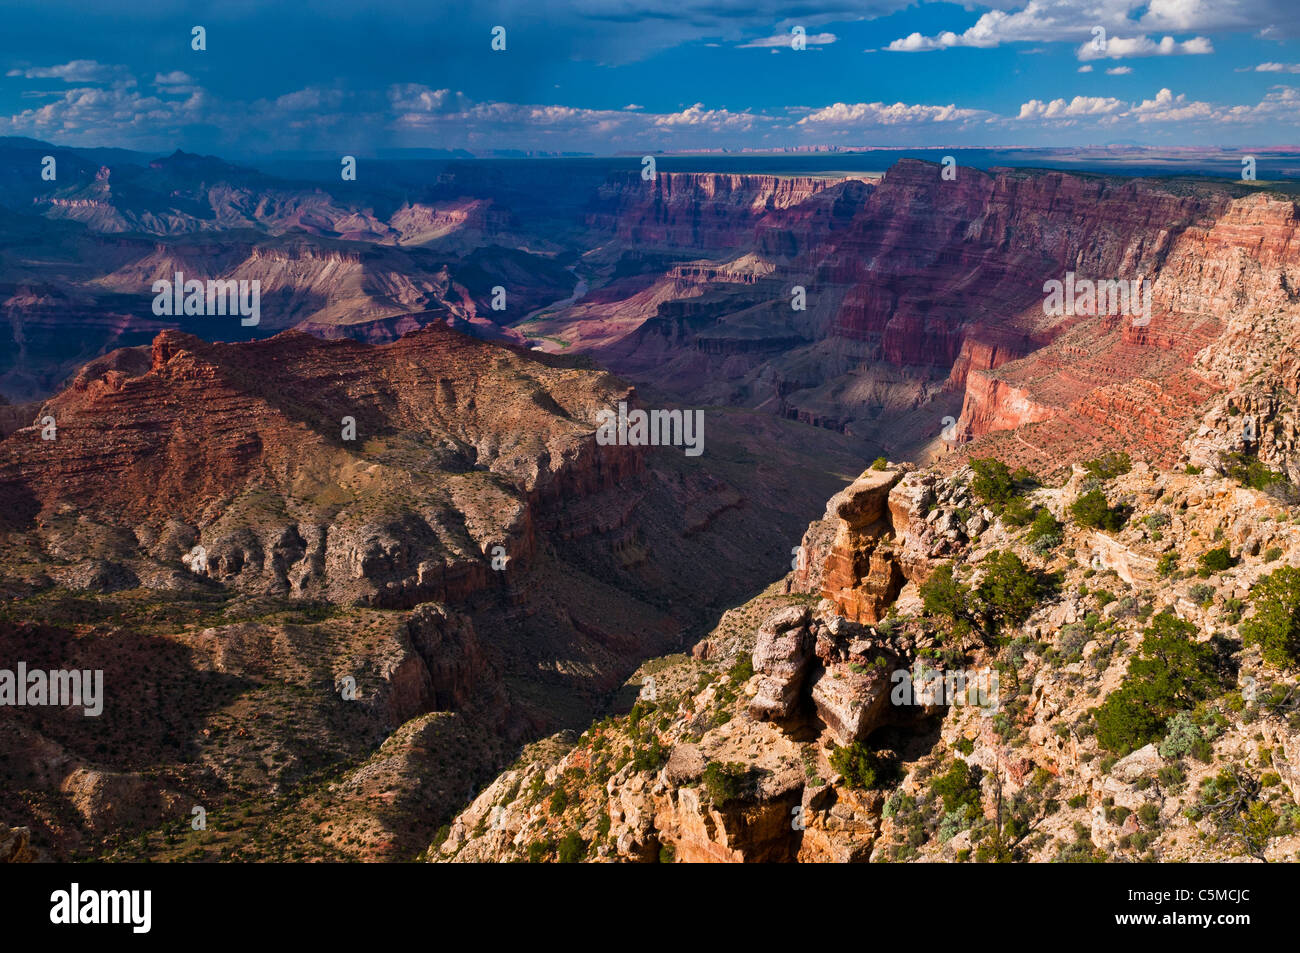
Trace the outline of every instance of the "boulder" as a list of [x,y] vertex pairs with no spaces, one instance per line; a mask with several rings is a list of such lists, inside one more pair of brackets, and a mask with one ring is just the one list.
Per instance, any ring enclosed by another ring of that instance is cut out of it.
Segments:
[[1125,783],[1132,783],[1143,777],[1154,779],[1164,765],[1164,761],[1157,751],[1156,745],[1152,743],[1136,750],[1115,763],[1110,772],[1110,776]]
[[663,778],[666,783],[676,786],[691,784],[701,776],[706,766],[706,758],[695,744],[680,744],[673,749],[663,770]]
[[753,665],[756,672],[763,677],[749,706],[751,713],[760,718],[778,720],[790,717],[796,709],[804,680],[813,657],[814,640],[809,626],[810,612],[806,606],[790,606],[771,616],[761,627],[753,654]]
[[864,738],[880,725],[888,712],[890,689],[890,671],[888,667],[863,666],[838,663],[834,663],[820,670],[813,684],[812,697],[819,719],[831,730],[840,745],[847,745]]

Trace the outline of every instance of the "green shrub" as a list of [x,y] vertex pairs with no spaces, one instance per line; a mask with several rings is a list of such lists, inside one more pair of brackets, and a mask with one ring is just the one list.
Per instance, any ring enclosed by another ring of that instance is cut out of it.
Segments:
[[1106,749],[1123,755],[1160,738],[1173,714],[1193,708],[1197,702],[1213,694],[1219,686],[1215,653],[1211,645],[1195,641],[1197,628],[1165,611],[1154,617],[1144,636],[1138,656],[1131,661],[1124,682],[1094,713],[1098,740]]
[[1158,747],[1159,754],[1165,759],[1176,759],[1188,756],[1204,740],[1200,730],[1191,714],[1187,712],[1178,712],[1167,721],[1165,737]]
[[1227,838],[1251,857],[1264,861],[1269,842],[1275,837],[1285,833],[1286,824],[1281,816],[1262,799],[1262,783],[1232,764],[1220,769],[1219,774],[1203,779],[1197,803],[1187,810],[1187,815],[1194,821],[1205,819],[1212,821],[1219,835]]
[[1287,480],[1285,474],[1270,469],[1255,456],[1241,453],[1232,453],[1223,457],[1221,462],[1227,475],[1246,486],[1259,490],[1265,490],[1277,484],[1285,484]]
[[983,604],[990,624],[989,631],[994,635],[1004,628],[1018,626],[1026,620],[1041,600],[1044,588],[1039,579],[1013,551],[995,551],[989,553],[981,565],[985,572],[975,592]]
[[1041,557],[1045,557],[1062,542],[1061,536],[1049,535],[1038,536],[1033,542],[1029,543],[1029,549],[1035,554]]
[[557,787],[551,797],[549,804],[549,813],[553,815],[561,814],[568,807],[568,795],[566,791],[563,787]]
[[1031,550],[1041,556],[1060,544],[1063,538],[1063,526],[1046,507],[1041,507],[1037,511],[1024,540]]
[[1100,480],[1108,480],[1131,471],[1133,465],[1127,453],[1117,452],[1109,452],[1098,458],[1084,462],[1083,466],[1091,474]]
[[1265,552],[1263,557],[1265,562],[1271,562],[1275,561],[1283,555],[1283,550],[1279,547],[1270,547]]
[[1226,545],[1208,551],[1202,554],[1198,560],[1200,567],[1199,574],[1204,578],[1213,573],[1220,572],[1232,567],[1236,562]]
[[1148,743],[1159,736],[1164,726],[1164,721],[1141,701],[1138,692],[1121,688],[1110,695],[1096,711],[1097,735],[1099,742],[1108,749],[1126,754]]
[[835,771],[843,776],[847,787],[855,789],[878,789],[886,786],[896,778],[896,769],[893,763],[877,755],[860,742],[855,742],[846,747],[835,747],[830,756],[830,762]]
[[1070,506],[1070,512],[1076,524],[1082,527],[1110,531],[1120,530],[1125,522],[1127,511],[1122,507],[1111,507],[1103,491],[1099,489],[1093,489],[1079,496]]
[[1173,791],[1178,790],[1184,783],[1186,779],[1185,773],[1181,764],[1176,763],[1159,768],[1157,776],[1161,785]]
[[1029,531],[1026,535],[1026,541],[1032,543],[1045,536],[1054,536],[1059,540],[1063,532],[1063,526],[1046,507],[1042,507],[1035,514]]
[[871,470],[880,471],[886,470],[888,466],[888,459],[882,456],[875,459],[871,466]]
[[895,790],[886,799],[882,809],[882,816],[887,819],[900,815],[906,815],[913,811],[916,807],[915,799],[899,790]]
[[991,506],[1000,507],[1008,502],[1015,493],[1015,486],[1009,468],[1002,462],[994,458],[972,458],[970,462],[974,475],[970,482],[970,491],[980,501]]
[[576,831],[571,831],[562,838],[558,846],[558,859],[560,863],[580,863],[586,855],[588,844]]
[[1079,661],[1082,656],[1082,649],[1092,637],[1092,632],[1085,623],[1076,622],[1065,625],[1060,631],[1058,642],[1060,656],[1067,663]]
[[644,747],[638,745],[632,755],[632,762],[634,770],[641,771],[652,771],[657,770],[661,767],[667,756],[657,735],[651,732],[648,744]]
[[1025,621],[1049,588],[1049,581],[1032,572],[1013,551],[994,551],[989,553],[981,565],[983,573],[980,583],[973,591],[955,578],[953,567],[949,564],[939,566],[920,588],[924,613],[949,620],[956,635],[964,635],[977,625],[985,638],[996,638],[1005,628],[1017,626]]
[[723,763],[714,761],[709,763],[704,770],[703,779],[705,789],[711,801],[716,805],[721,805],[742,795],[747,788],[748,770],[745,765],[733,762]]
[[1170,551],[1162,555],[1157,562],[1156,569],[1158,575],[1162,578],[1167,578],[1173,574],[1177,569],[1178,565],[1178,554],[1174,551]]
[[1011,475],[1012,480],[1019,486],[1030,488],[1035,488],[1041,485],[1041,481],[1037,474],[1023,466],[1019,466]]
[[952,564],[944,564],[937,567],[919,589],[923,602],[923,610],[926,614],[949,619],[958,635],[970,630],[973,619],[968,603],[970,594],[969,588],[955,579]]
[[1284,566],[1261,578],[1252,590],[1251,599],[1255,611],[1253,616],[1240,625],[1240,632],[1246,645],[1260,645],[1265,661],[1275,666],[1284,667],[1300,663],[1300,569]]
[[1013,496],[1003,508],[1002,519],[1007,525],[1013,527],[1022,527],[1030,524],[1035,515],[1034,511],[1022,496]]
[[1117,825],[1121,825],[1133,811],[1123,806],[1113,806],[1105,809],[1105,815],[1108,822]]
[[734,687],[738,687],[746,683],[754,676],[754,671],[751,654],[746,652],[741,654],[740,658],[733,664],[728,673],[729,682]]
[[931,784],[931,792],[942,799],[945,813],[951,814],[968,805],[978,810],[980,805],[980,796],[979,777],[964,760],[955,759],[944,774],[936,777]]
[[945,844],[961,831],[969,829],[978,818],[978,812],[976,807],[966,804],[959,809],[947,814],[942,818],[937,833],[937,838]]
[[1169,515],[1161,510],[1147,515],[1143,518],[1142,522],[1148,529],[1156,531],[1165,529],[1170,525],[1171,519]]

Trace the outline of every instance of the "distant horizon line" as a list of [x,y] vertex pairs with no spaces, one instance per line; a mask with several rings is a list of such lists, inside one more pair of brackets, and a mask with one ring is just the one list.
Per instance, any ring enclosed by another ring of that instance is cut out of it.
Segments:
[[1162,145],[1131,143],[1102,143],[1074,146],[1054,146],[1019,144],[975,145],[942,144],[926,145],[834,145],[700,149],[591,152],[572,150],[542,150],[507,148],[473,150],[422,146],[388,147],[370,151],[285,150],[265,152],[206,152],[180,146],[152,150],[107,144],[93,145],[71,145],[25,136],[0,136],[0,143],[27,143],[72,151],[114,151],[161,159],[178,154],[218,158],[226,156],[248,161],[333,161],[346,154],[370,161],[406,159],[620,159],[641,157],[776,156],[846,155],[900,152],[1025,152],[1043,154],[1081,154],[1102,152],[1203,154],[1214,153],[1243,154],[1249,152],[1273,153],[1300,152],[1300,143],[1261,144],[1242,146],[1203,145]]

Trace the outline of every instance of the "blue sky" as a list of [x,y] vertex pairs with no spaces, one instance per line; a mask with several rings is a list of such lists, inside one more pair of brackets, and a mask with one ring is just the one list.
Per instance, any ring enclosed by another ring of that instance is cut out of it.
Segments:
[[[1083,145],[1134,142],[1156,145],[1256,146],[1300,144],[1300,4],[1293,0],[999,0],[963,5],[875,0],[775,3],[764,0],[579,0],[571,3],[513,0],[474,3],[318,2],[310,4],[115,2],[98,9],[59,0],[7,0],[0,77],[0,134],[31,136],[69,145],[200,151],[236,157],[291,152],[371,154],[393,148],[526,149],[599,153],[810,146]],[[207,50],[191,49],[191,27],[206,27]],[[505,51],[490,49],[494,26],[505,27]],[[807,47],[792,50],[795,27],[803,30]]]

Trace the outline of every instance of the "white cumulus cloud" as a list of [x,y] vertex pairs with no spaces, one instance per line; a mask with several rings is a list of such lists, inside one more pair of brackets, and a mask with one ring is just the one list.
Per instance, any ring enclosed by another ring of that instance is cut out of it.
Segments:
[[1022,105],[1017,118],[1021,120],[1032,119],[1062,119],[1084,117],[1108,116],[1125,110],[1125,105],[1122,101],[1112,97],[1098,97],[1076,96],[1069,100],[1059,98],[1045,102],[1037,99],[1032,99]]
[[1201,55],[1214,53],[1212,44],[1207,37],[1194,37],[1182,42],[1176,40],[1171,36],[1164,36],[1158,42],[1145,35],[1130,37],[1110,37],[1100,50],[1093,41],[1084,42],[1076,51],[1076,57],[1082,61],[1107,58],[1116,59],[1138,57],[1180,55]]

